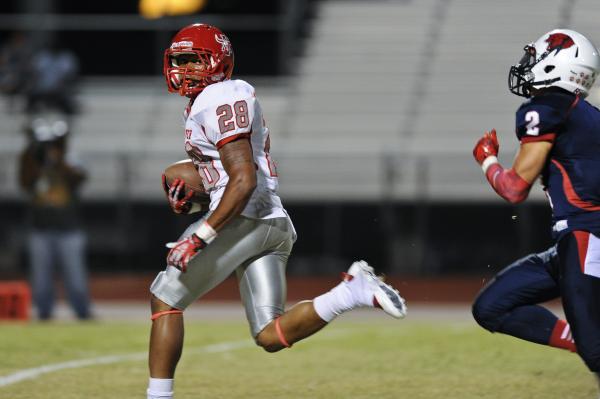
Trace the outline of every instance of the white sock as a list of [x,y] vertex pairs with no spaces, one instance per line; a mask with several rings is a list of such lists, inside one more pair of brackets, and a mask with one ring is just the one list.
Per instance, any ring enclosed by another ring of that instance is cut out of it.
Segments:
[[314,308],[319,317],[325,321],[329,322],[339,315],[345,312],[360,306],[368,306],[372,298],[369,297],[370,294],[357,285],[362,283],[355,278],[348,282],[342,282],[328,292],[317,297],[313,301]]
[[173,398],[173,391],[174,381],[173,379],[169,379],[149,378],[147,393],[147,399],[169,399]]

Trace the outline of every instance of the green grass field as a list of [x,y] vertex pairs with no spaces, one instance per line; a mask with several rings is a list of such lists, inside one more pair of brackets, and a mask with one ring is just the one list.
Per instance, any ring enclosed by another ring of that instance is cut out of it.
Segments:
[[[595,381],[575,354],[523,342],[506,336],[490,334],[467,321],[454,323],[444,322],[402,321],[374,318],[366,322],[341,319],[314,337],[278,354],[269,354],[252,345],[245,322],[187,322],[184,354],[179,366],[176,383],[176,398],[414,398],[597,398]],[[46,324],[0,324],[0,398],[21,399],[144,398],[147,379],[146,353],[149,323],[94,322],[81,324],[65,322]],[[72,361],[103,358],[107,363],[66,367],[14,383],[7,383],[6,377],[23,370]]]

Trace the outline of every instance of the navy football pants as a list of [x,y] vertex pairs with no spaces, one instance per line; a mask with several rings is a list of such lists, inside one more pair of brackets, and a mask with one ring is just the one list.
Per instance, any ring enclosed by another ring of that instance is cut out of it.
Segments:
[[[473,305],[473,316],[481,326],[492,332],[499,332],[537,343],[547,345],[558,318],[548,310],[538,304],[561,296],[566,317],[571,329],[578,352],[590,370],[596,372],[600,371],[600,278],[583,275],[580,259],[580,252],[587,249],[587,242],[578,244],[575,233],[570,233],[559,241],[559,245],[541,253],[529,255],[515,262],[503,270],[480,292]],[[589,233],[577,232],[579,236]]]
[[560,289],[562,294],[563,308],[577,347],[577,351],[591,371],[600,372],[600,278],[584,274],[584,268],[591,262],[599,262],[597,248],[591,248],[595,237],[587,232],[577,232],[570,233],[559,241],[558,248],[560,271]]

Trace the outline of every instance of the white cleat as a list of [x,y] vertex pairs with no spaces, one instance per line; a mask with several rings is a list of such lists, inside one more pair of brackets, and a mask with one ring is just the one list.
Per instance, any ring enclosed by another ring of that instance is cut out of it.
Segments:
[[374,274],[374,269],[363,260],[354,262],[345,274],[344,280],[348,282],[355,280],[360,280],[355,282],[358,289],[367,290],[364,306],[370,306],[379,307],[392,317],[400,319],[406,317],[407,309],[405,301],[400,295],[399,292],[390,285],[382,281],[379,277]]

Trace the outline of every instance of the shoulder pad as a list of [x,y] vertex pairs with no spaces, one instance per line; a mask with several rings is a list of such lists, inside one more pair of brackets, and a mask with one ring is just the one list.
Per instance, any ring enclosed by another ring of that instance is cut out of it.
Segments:
[[249,84],[242,80],[229,80],[209,85],[197,96],[194,102],[192,113],[196,113],[212,106],[217,106],[228,103],[232,103],[238,100],[250,98],[255,96],[255,89]]
[[576,100],[576,96],[570,93],[558,92],[548,92],[538,96],[533,97],[528,103],[532,106],[536,106],[536,105],[549,107],[561,112],[567,113],[574,102]]
[[553,141],[556,135],[560,132],[568,117],[569,112],[577,97],[568,93],[556,92],[550,92],[532,98],[521,105],[516,114],[516,133],[518,138],[521,142],[538,141]]

